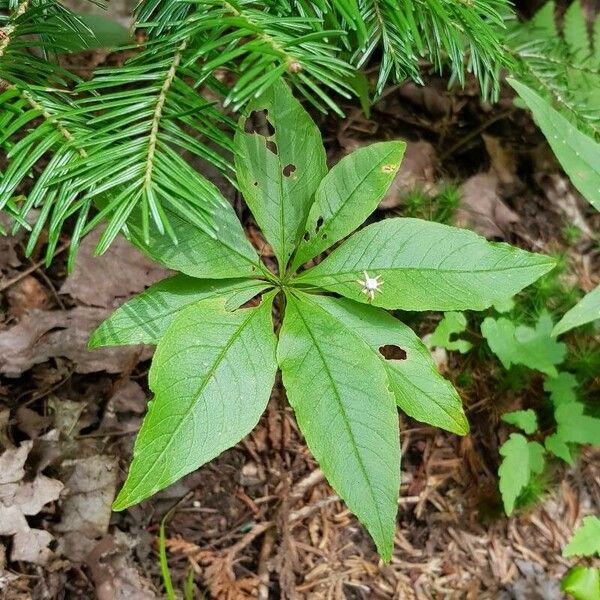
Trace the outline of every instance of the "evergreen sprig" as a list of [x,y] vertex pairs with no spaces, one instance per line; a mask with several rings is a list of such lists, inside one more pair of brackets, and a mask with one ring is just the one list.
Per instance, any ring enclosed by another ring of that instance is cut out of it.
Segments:
[[529,22],[519,23],[513,20],[509,22],[509,31],[506,42],[516,59],[515,69],[518,79],[535,89],[582,131],[600,140],[600,34],[600,15],[589,29],[580,0],[575,0],[568,8],[559,28],[555,3],[548,1]]
[[[498,32],[509,0],[269,0],[142,0],[135,13],[140,42],[128,48],[129,59],[121,66],[99,69],[90,81],[82,81],[59,66],[57,55],[85,47],[81,20],[55,0],[0,0],[3,34],[0,43],[0,145],[8,159],[0,179],[0,210],[9,206],[18,227],[35,222],[26,252],[32,252],[43,230],[48,229],[47,259],[51,258],[67,222],[72,236],[70,261],[74,256],[81,238],[103,220],[109,221],[96,249],[102,253],[126,226],[133,212],[141,218],[143,237],[147,242],[152,235],[168,235],[177,242],[168,214],[174,214],[198,225],[210,235],[217,235],[213,189],[201,173],[204,160],[210,162],[227,177],[232,176],[231,155],[232,122],[228,111],[239,110],[283,77],[319,110],[341,112],[340,99],[355,94],[356,70],[378,65],[377,95],[389,81],[420,80],[423,67],[441,70],[449,64],[453,77],[463,83],[466,69],[477,75],[485,96],[497,89],[499,66],[508,62]],[[25,191],[26,199],[15,199]]]

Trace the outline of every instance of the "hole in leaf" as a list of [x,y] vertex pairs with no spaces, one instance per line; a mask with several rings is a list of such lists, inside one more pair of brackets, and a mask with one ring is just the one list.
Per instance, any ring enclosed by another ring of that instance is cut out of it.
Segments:
[[276,143],[270,140],[267,140],[266,143],[266,148],[274,154],[277,155],[278,153],[278,151]]
[[253,185],[256,187],[258,187],[258,181],[254,181]]
[[319,217],[316,223],[315,232],[318,232],[319,230],[322,226],[324,222],[324,221],[323,217]]
[[265,137],[272,137],[276,131],[268,119],[268,110],[264,109],[262,110],[256,110],[251,112],[245,123],[244,129],[246,133],[261,135]]
[[296,166],[292,164],[288,164],[283,168],[282,172],[285,177],[289,177],[290,175],[296,171]]
[[387,360],[404,360],[408,357],[406,351],[399,347],[395,345],[384,345],[379,348],[379,353]]
[[307,241],[310,239],[310,233],[308,232],[306,232],[303,237],[304,240]]

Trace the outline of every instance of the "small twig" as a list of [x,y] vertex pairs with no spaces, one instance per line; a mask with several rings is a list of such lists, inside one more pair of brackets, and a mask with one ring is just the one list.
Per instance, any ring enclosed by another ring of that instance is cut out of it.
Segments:
[[[8,288],[17,283],[27,276],[36,271],[45,264],[45,260],[43,259],[33,264],[24,271],[20,273],[15,277],[0,285],[0,293],[4,292]],[[62,244],[55,252],[54,256],[58,256],[68,248],[71,242],[69,241]]]
[[443,161],[453,154],[463,146],[478,136],[494,123],[511,115],[515,110],[513,107],[493,117],[485,122],[477,128],[469,132],[467,135],[460,139],[448,149],[440,155],[439,160]]

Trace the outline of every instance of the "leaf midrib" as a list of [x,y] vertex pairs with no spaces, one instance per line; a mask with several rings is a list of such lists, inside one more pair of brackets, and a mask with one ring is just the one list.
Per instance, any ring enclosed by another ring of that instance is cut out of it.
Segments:
[[158,461],[162,459],[164,455],[168,450],[175,439],[180,429],[196,406],[198,399],[214,373],[235,341],[236,341],[251,319],[258,314],[260,307],[254,309],[248,309],[248,315],[234,332],[227,343],[216,357],[213,363],[195,392],[190,395],[197,399],[191,403],[189,408],[186,410],[175,429],[169,436],[169,440],[149,469],[145,473],[142,478],[135,486],[128,495],[129,496],[142,485]]
[[[552,266],[551,262],[540,262],[540,263],[528,265],[521,265],[502,268],[486,269],[440,269],[433,267],[378,267],[373,265],[357,267],[349,271],[339,271],[327,273],[311,273],[312,269],[306,272],[306,277],[303,273],[295,280],[299,281],[304,280],[309,280],[315,277],[334,277],[347,275],[350,276],[362,275],[364,270],[374,269],[385,272],[409,271],[432,272],[443,274],[449,273],[458,274],[492,273],[522,269],[528,269],[543,266]],[[335,282],[342,284],[348,284],[353,282],[348,281],[346,282]],[[315,271],[320,265],[314,266]]]
[[[298,305],[298,301],[294,299],[296,306],[296,310],[318,353],[328,378],[332,385],[343,420],[345,428],[350,438],[354,453],[361,470],[364,480],[366,481],[370,496],[378,518],[380,533],[384,531],[383,525],[375,494],[365,466],[357,447],[351,427],[343,404],[339,393],[335,384],[335,381],[327,365],[320,347]],[[331,316],[317,305],[311,302],[311,304],[329,316]]]
[[[332,213],[327,222],[320,231],[318,235],[330,232],[335,221],[351,198],[355,195],[358,189],[366,180],[375,171],[379,168],[380,163],[385,161],[391,155],[396,151],[392,148],[388,153],[367,172],[353,190],[345,201],[342,202],[336,211]],[[298,252],[298,256],[302,257],[301,265],[306,262],[331,246],[336,241],[331,241],[327,235],[327,244],[315,254],[304,256],[307,250],[310,253],[314,251],[314,247],[320,246],[314,241],[320,238],[314,237],[309,241],[300,246]],[[297,267],[300,265],[296,263],[297,258],[293,263]],[[316,193],[319,194],[320,185]],[[312,206],[317,206],[316,203]]]

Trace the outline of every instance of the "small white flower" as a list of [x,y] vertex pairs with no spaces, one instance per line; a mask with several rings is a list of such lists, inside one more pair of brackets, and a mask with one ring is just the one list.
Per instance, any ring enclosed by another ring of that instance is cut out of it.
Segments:
[[381,292],[380,286],[383,284],[383,281],[379,275],[374,277],[370,277],[366,271],[364,271],[365,280],[357,280],[357,283],[362,286],[362,292],[367,295],[369,302],[373,301],[377,292]]

